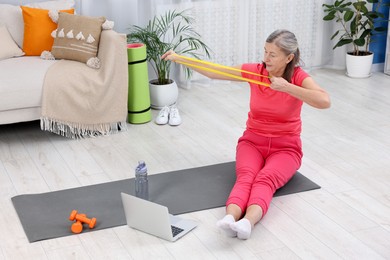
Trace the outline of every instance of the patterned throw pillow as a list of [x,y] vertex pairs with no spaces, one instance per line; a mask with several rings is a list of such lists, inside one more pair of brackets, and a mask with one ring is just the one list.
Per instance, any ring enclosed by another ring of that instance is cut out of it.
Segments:
[[52,36],[55,37],[51,53],[57,59],[62,59],[73,60],[87,63],[89,59],[97,57],[100,36],[102,29],[102,24],[107,20],[103,17],[93,17],[76,15],[72,15],[65,13],[59,13],[58,24],[57,30],[52,33]]

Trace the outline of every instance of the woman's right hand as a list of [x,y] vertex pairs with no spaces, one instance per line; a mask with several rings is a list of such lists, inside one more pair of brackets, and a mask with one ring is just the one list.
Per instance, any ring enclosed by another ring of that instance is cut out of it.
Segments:
[[176,55],[178,55],[172,50],[170,50],[168,51],[161,56],[161,59],[167,60],[174,61]]

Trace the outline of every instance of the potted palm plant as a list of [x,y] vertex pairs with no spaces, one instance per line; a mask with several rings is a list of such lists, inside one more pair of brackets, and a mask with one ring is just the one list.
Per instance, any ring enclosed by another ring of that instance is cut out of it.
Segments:
[[[333,48],[334,49],[348,44],[352,44],[353,50],[347,52],[346,57],[346,61],[347,75],[354,78],[360,78],[369,77],[371,74],[371,69],[373,58],[373,53],[369,51],[368,47],[374,35],[382,33],[386,31],[386,27],[383,26],[377,21],[384,20],[385,15],[378,10],[383,1],[379,0],[348,0],[337,0],[330,4],[323,4],[324,11],[326,14],[322,19],[326,21],[334,21],[341,24],[341,28],[337,30],[331,37],[331,41],[337,37],[339,38]],[[369,10],[370,4],[376,4],[376,9]]]
[[[188,10],[179,12],[175,11],[168,11],[164,14],[160,16],[156,16],[148,22],[147,27],[132,26],[127,36],[128,42],[136,42],[146,44],[147,59],[158,78],[149,81],[150,88],[151,106],[158,109],[166,105],[170,105],[176,103],[178,95],[177,85],[170,75],[171,69],[171,61],[162,60],[161,55],[170,50],[174,50],[178,54],[184,54],[199,59],[204,56],[210,58],[210,51],[208,46],[202,41],[200,36],[195,30],[193,26],[194,18],[187,14]],[[185,68],[184,70],[187,78],[191,78],[192,72],[189,68]]]

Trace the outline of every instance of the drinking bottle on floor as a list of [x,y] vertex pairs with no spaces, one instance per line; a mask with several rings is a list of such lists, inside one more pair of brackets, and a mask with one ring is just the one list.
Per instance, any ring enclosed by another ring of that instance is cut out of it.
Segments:
[[136,197],[137,197],[147,200],[149,199],[148,192],[148,182],[147,169],[146,165],[144,161],[139,161],[137,166],[135,170],[135,193]]

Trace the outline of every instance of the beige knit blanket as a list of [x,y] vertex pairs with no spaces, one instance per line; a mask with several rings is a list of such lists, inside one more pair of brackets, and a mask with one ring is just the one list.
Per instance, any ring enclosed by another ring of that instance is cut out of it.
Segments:
[[42,102],[42,106],[41,129],[71,138],[76,138],[90,136],[108,135],[126,129],[128,82],[128,71],[127,51],[125,35],[121,35],[112,30],[102,31],[99,46],[98,57],[101,63],[100,69],[95,69],[88,67],[85,63],[67,60],[60,60],[50,67],[46,74],[43,87]]

